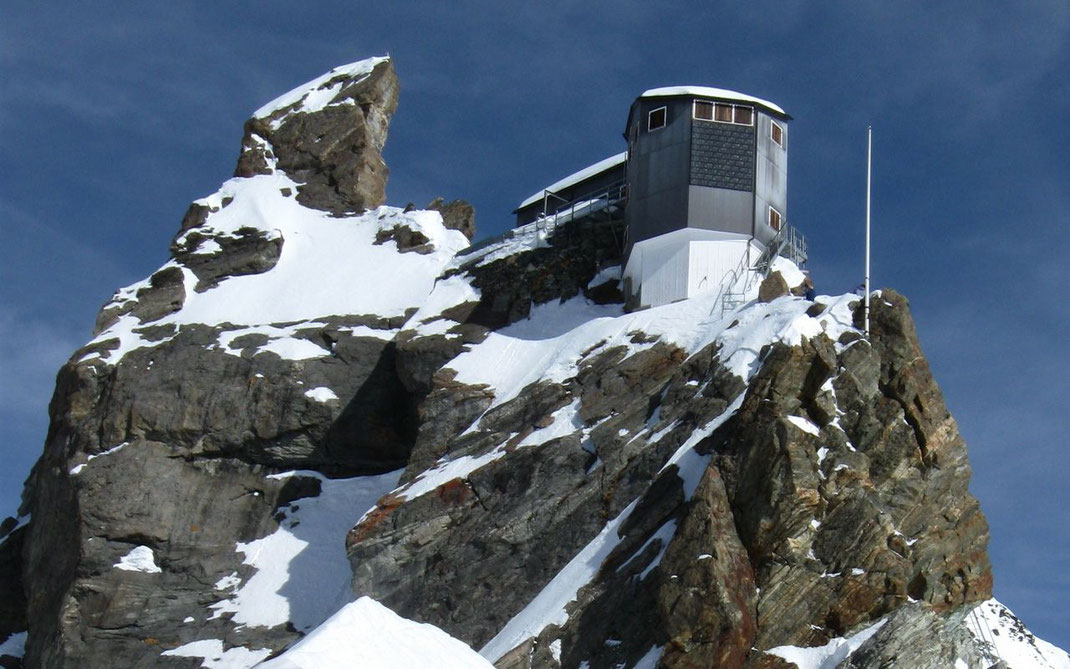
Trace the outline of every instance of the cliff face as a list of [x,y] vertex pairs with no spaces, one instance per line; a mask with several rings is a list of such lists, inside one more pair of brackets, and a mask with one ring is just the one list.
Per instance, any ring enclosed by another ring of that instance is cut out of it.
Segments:
[[[723,314],[713,295],[628,315],[621,306],[619,229],[589,222],[530,226],[476,250],[464,250],[473,231],[471,208],[460,201],[411,212],[383,206],[386,172],[380,154],[399,88],[389,59],[373,59],[335,70],[263,107],[246,125],[236,177],[190,207],[164,266],[143,282],[122,290],[100,311],[96,337],[60,370],[45,450],[27,482],[22,513],[30,519],[0,543],[0,633],[25,636],[25,666],[251,666],[283,651],[316,627],[375,625],[370,597],[407,619],[433,623],[501,667],[705,666],[804,667],[810,651],[860,666],[986,666],[1001,658],[985,629],[1007,629],[1009,617],[991,598],[986,523],[967,487],[970,473],[965,447],[927,366],[903,296],[885,290],[874,299],[871,338],[859,333],[859,302],[853,295],[806,300],[786,295]],[[1065,658],[1019,629],[1014,638],[1053,663]]]
[[[766,661],[760,651],[783,645],[817,646],[916,600],[932,611],[948,611],[991,597],[986,523],[968,489],[966,450],[926,365],[903,298],[886,290],[874,305],[872,339],[864,340],[857,330],[858,302],[849,296],[812,303],[787,296],[722,319],[709,317],[712,301],[695,300],[648,312],[589,321],[562,334],[522,323],[493,333],[436,372],[420,413],[434,438],[418,439],[401,487],[388,496],[350,532],[348,546],[356,592],[373,596],[404,616],[430,621],[511,666],[633,665],[656,647],[665,666],[735,666]],[[491,371],[502,366],[524,370],[522,378]],[[554,320],[552,305],[532,318]]]

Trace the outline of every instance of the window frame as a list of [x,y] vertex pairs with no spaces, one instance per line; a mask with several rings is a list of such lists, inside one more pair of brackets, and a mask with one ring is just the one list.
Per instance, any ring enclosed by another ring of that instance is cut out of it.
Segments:
[[[771,205],[768,205],[766,224],[777,232],[780,232],[784,225],[782,213]],[[775,215],[776,224],[772,223]]]
[[[647,128],[647,132],[653,132],[661,129],[667,126],[667,105],[664,105],[648,111]],[[659,111],[662,112],[662,123],[656,127],[652,127],[652,116]]]
[[[692,119],[702,121],[738,125],[745,127],[754,127],[756,123],[757,112],[755,107],[750,105],[719,101],[694,99],[692,107]],[[744,123],[736,121],[736,112],[737,108],[747,109],[750,113],[750,123]],[[731,120],[721,120],[717,118],[718,107],[725,107],[730,110]],[[710,106],[711,118],[704,118],[699,116],[697,112],[700,104]]]
[[[770,118],[770,140],[782,148],[786,148],[784,141],[784,127],[779,124],[776,120]],[[778,139],[776,130],[779,130],[779,139]]]

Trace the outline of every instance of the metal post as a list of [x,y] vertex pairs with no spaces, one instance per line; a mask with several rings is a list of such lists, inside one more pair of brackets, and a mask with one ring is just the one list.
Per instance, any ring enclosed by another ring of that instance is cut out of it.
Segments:
[[867,131],[867,169],[866,192],[866,220],[865,243],[865,271],[864,288],[865,294],[864,319],[865,323],[864,329],[867,339],[870,334],[870,225],[871,203],[871,166],[872,144],[872,126],[868,126]]

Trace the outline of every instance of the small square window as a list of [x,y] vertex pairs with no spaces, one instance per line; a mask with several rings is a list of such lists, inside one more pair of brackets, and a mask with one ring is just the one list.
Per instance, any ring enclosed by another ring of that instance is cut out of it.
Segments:
[[770,206],[768,209],[768,223],[774,230],[779,231],[781,230],[782,222],[781,214],[777,210]]
[[730,123],[733,121],[733,106],[729,104],[721,104],[719,103],[715,105],[715,120]]
[[660,107],[649,112],[648,117],[648,131],[658,130],[666,125],[667,115],[667,111],[666,107]]
[[694,103],[694,118],[701,120],[713,120],[714,116],[714,106],[712,102],[696,101]]
[[740,106],[736,106],[734,110],[734,121],[736,124],[747,125],[752,125],[753,111],[750,107]]
[[776,121],[771,121],[771,140],[782,147],[784,146],[783,137],[783,129]]

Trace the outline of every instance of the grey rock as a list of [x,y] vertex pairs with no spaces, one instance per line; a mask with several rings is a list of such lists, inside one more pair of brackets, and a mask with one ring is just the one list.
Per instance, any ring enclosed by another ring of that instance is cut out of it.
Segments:
[[425,209],[439,212],[446,228],[460,231],[467,239],[472,240],[476,234],[475,215],[475,209],[470,203],[459,199],[446,203],[444,198],[439,197],[430,202]]
[[354,78],[345,74],[324,83],[328,86],[343,82],[332,102],[352,100],[353,104],[332,105],[312,114],[283,108],[264,118],[250,118],[245,125],[245,134],[235,176],[248,176],[271,173],[273,164],[298,183],[297,201],[306,206],[338,214],[361,212],[381,205],[384,201],[388,170],[381,156],[391,118],[397,106],[399,87],[392,61],[387,60],[378,64],[368,76]]
[[94,335],[98,334],[117,322],[123,316],[129,314],[135,317],[142,323],[152,322],[179,310],[185,301],[186,295],[181,268],[170,266],[157,271],[150,278],[149,285],[138,290],[135,298],[121,301],[114,299],[103,307],[97,318],[94,330]]
[[377,233],[374,244],[381,245],[388,241],[393,241],[400,252],[414,252],[425,254],[432,252],[434,248],[429,238],[419,231],[400,224],[388,230],[381,230]]
[[[224,279],[235,276],[258,274],[272,269],[278,262],[284,241],[282,236],[251,228],[239,228],[234,234],[220,235],[205,235],[196,230],[178,236],[172,243],[172,257],[197,275],[196,292],[203,292],[218,285]],[[207,240],[214,241],[220,249],[213,253],[197,253],[198,245]]]
[[909,667],[913,669],[945,669],[958,666],[977,667],[988,667],[992,666],[972,635],[965,626],[916,604],[907,604],[895,611],[872,637],[838,665],[839,669],[879,669],[890,666]]
[[[160,652],[198,638],[216,637],[235,641],[235,632],[225,619],[207,619],[205,606],[226,596],[212,585],[230,573],[250,574],[233,542],[254,540],[276,528],[271,517],[285,483],[265,478],[266,471],[232,459],[192,460],[177,457],[166,443],[140,440],[94,460],[76,475],[68,473],[68,462],[59,449],[45,454],[34,472],[37,494],[65,500],[69,505],[33,503],[34,522],[28,538],[24,564],[30,610],[35,612],[26,658],[27,666],[157,666]],[[113,566],[135,546],[150,546],[160,573],[120,570]],[[261,647],[280,648],[296,637],[291,631],[244,629],[241,639]],[[42,616],[40,611],[59,608],[60,617]],[[195,621],[176,625],[189,616]]]

